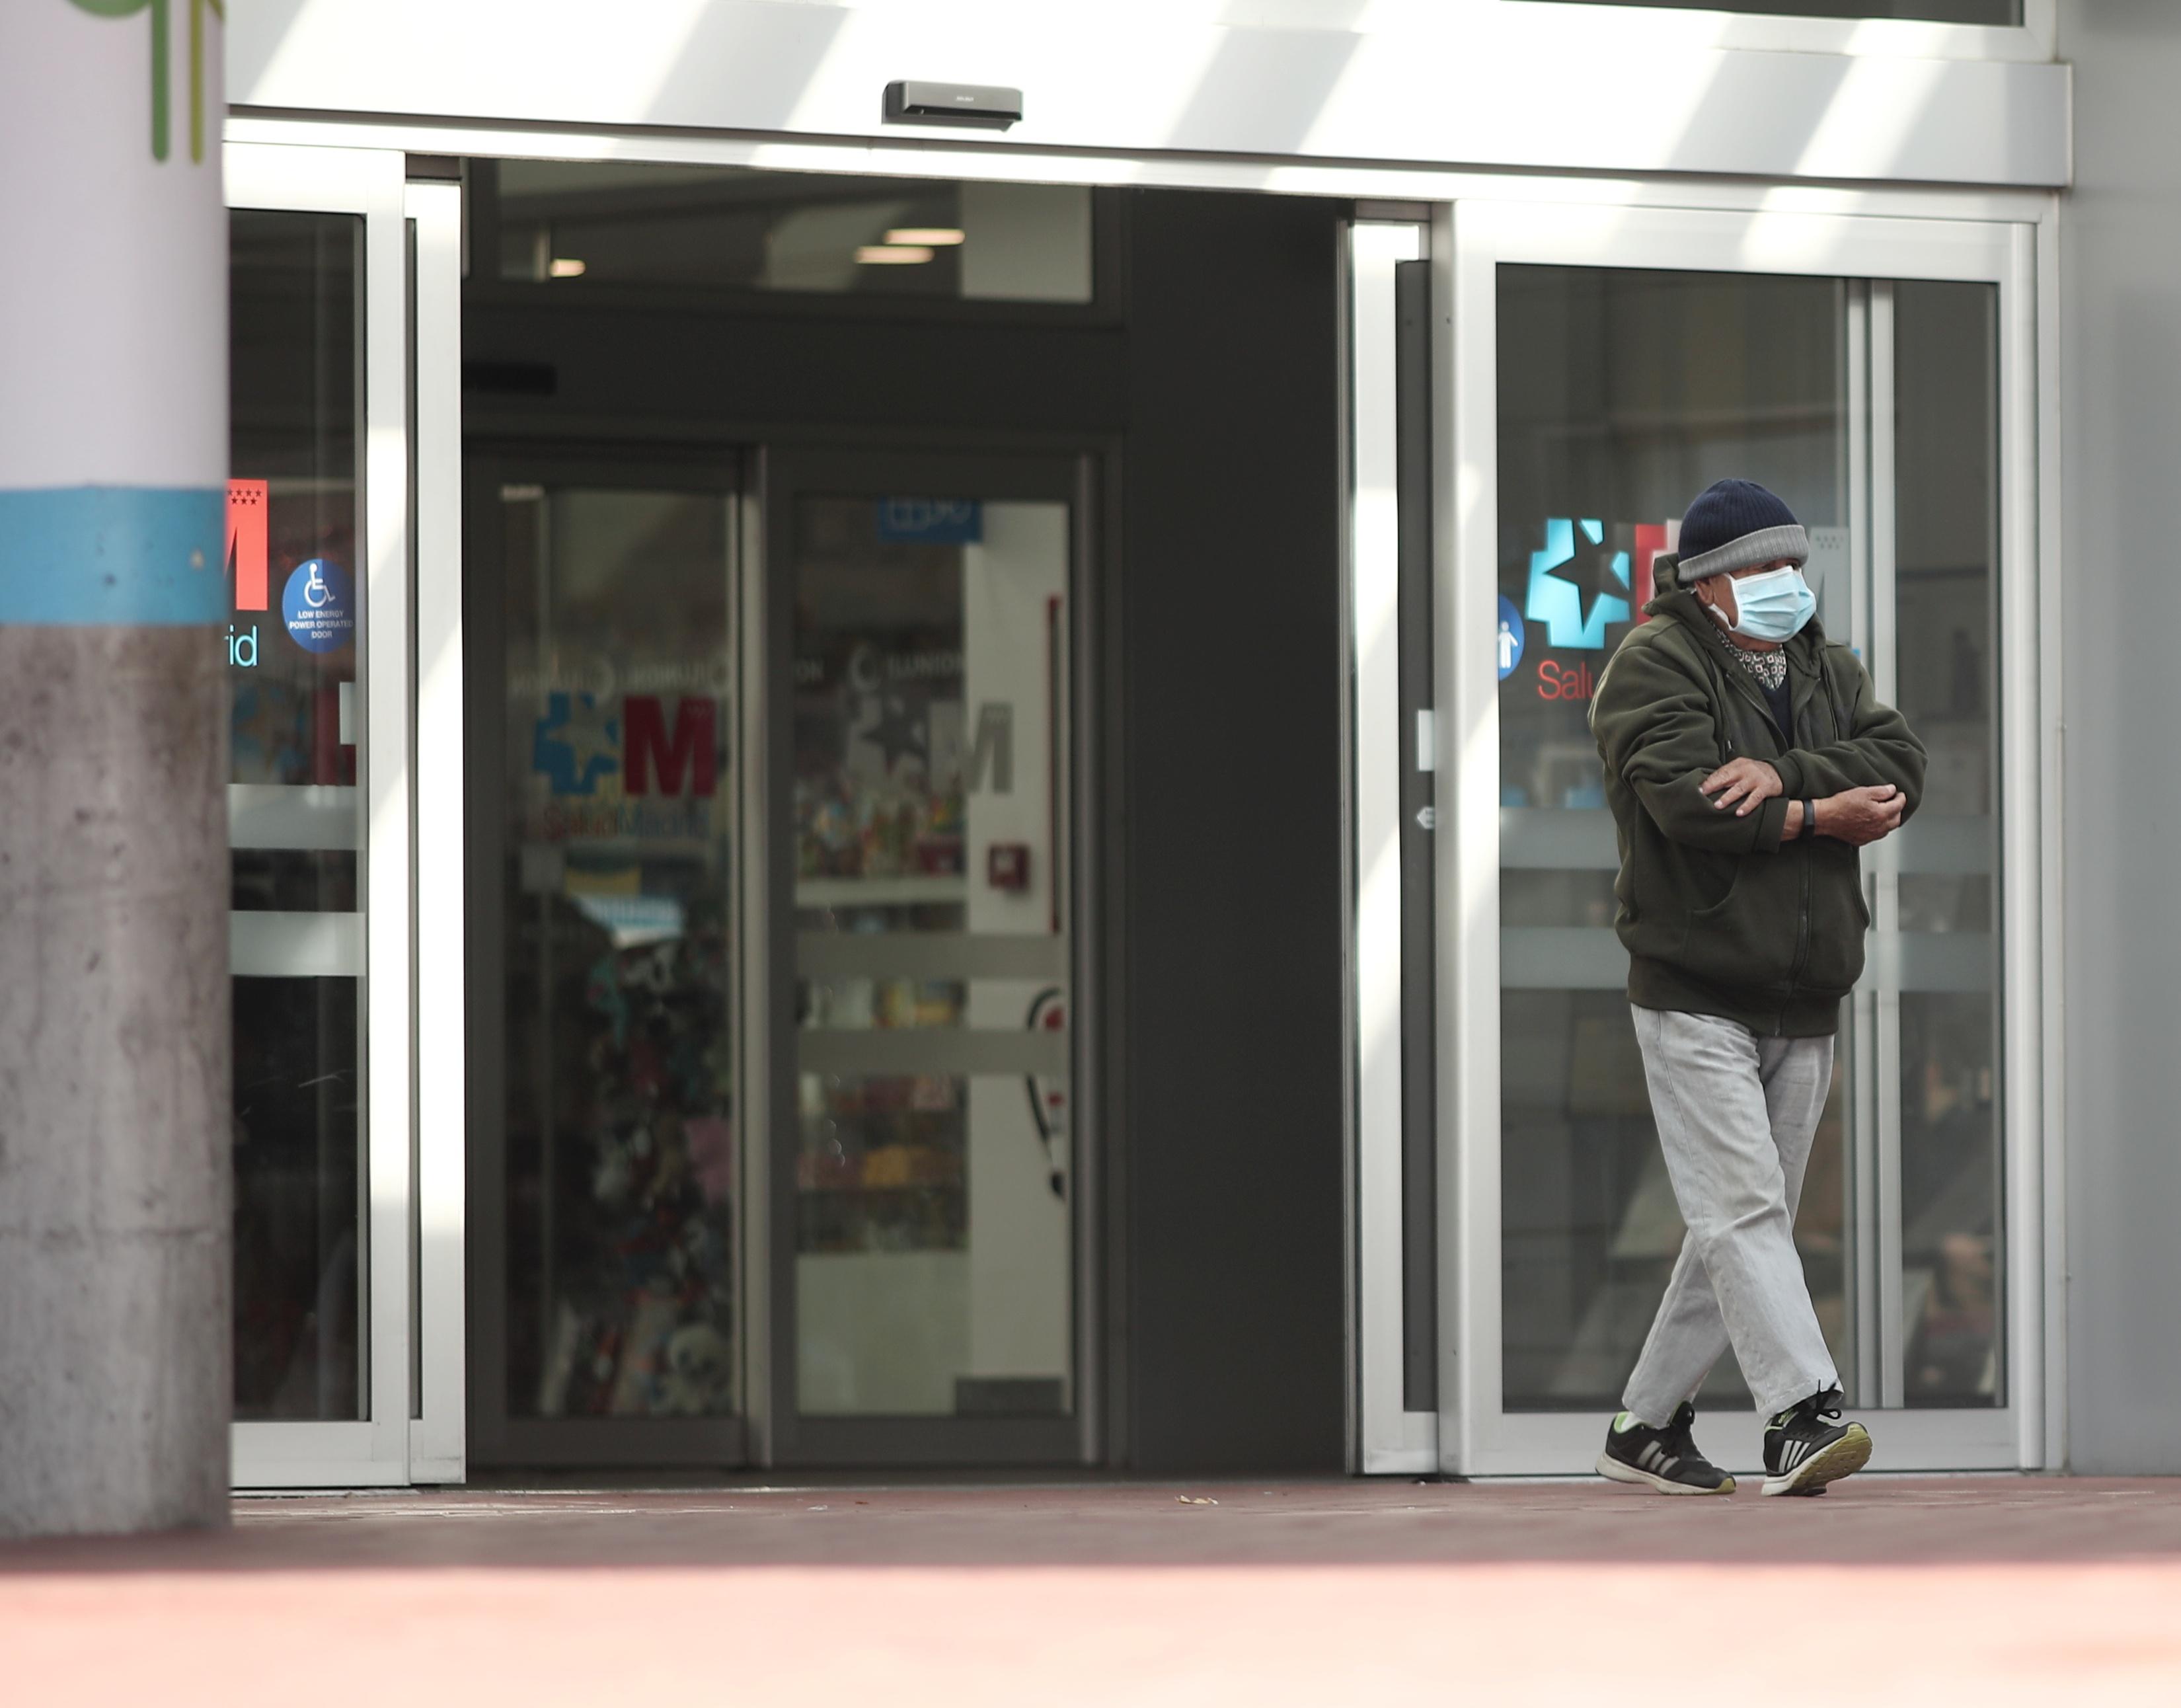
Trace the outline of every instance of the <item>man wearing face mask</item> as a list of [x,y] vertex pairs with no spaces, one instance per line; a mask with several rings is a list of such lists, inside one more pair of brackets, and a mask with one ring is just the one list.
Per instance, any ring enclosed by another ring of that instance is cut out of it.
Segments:
[[1814,1495],[1868,1462],[1872,1440],[1862,1423],[1841,1422],[1841,1387],[1805,1286],[1792,1227],[1813,1137],[1830,1083],[1839,1005],[1863,971],[1867,925],[1858,849],[1891,833],[1916,809],[1926,755],[1897,711],[1880,704],[1859,660],[1824,635],[1803,575],[1808,539],[1785,502],[1756,483],[1729,478],[1708,488],[1687,511],[1674,555],[1659,559],[1659,593],[1615,654],[1598,686],[1590,714],[1621,850],[1616,930],[1631,958],[1628,992],[1662,1149],[1688,1234],[1596,1467],[1605,1476],[1675,1494],[1729,1494],[1734,1480],[1706,1461],[1692,1443],[1693,1396],[1716,1360],[1731,1346],[1764,1419],[1764,1495]]

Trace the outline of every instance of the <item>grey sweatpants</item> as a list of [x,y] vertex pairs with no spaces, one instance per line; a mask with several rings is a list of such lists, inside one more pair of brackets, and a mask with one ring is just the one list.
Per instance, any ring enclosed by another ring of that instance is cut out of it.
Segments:
[[1632,1012],[1661,1147],[1687,1233],[1659,1312],[1624,1394],[1624,1407],[1643,1423],[1663,1427],[1731,1345],[1760,1415],[1769,1416],[1839,1381],[1808,1296],[1792,1226],[1816,1127],[1830,1089],[1835,1039],[1761,1037],[1731,1020],[1636,1008]]

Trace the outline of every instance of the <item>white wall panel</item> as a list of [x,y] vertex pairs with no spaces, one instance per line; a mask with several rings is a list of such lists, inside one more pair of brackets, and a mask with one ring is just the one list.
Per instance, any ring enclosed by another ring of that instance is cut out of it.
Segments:
[[229,91],[237,107],[621,127],[642,125],[841,136],[962,136],[879,123],[883,85],[901,77],[1007,84],[1025,90],[1026,119],[994,146],[1221,152],[1359,160],[2034,186],[2062,185],[2068,171],[2068,69],[2051,64],[1870,53],[1770,52],[1745,47],[1753,19],[1636,9],[1328,0],[1223,6],[1218,0],[1047,0],[1034,6],[979,0],[873,0],[861,6],[776,0],[653,0],[609,8],[573,0],[253,0],[229,25]]
[[2079,187],[2062,209],[2064,550],[2057,597],[2064,632],[2063,964],[2069,1269],[2068,1323],[2070,1463],[2078,1471],[2181,1473],[2181,1242],[2174,1234],[2181,1212],[2181,1054],[2174,1044],[2174,984],[2181,963],[2181,917],[2172,885],[2173,737],[2162,705],[2181,619],[2181,580],[2173,574],[2173,470],[2181,440],[2181,169],[2177,171],[2172,93],[2181,76],[2181,9],[2160,0],[2070,0],[2062,13],[2062,45],[2081,62],[2084,100],[2079,125]]

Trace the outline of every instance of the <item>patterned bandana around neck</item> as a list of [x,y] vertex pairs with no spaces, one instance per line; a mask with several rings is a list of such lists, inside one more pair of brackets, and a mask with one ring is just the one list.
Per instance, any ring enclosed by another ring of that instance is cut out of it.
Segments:
[[1720,630],[1714,619],[1712,626],[1720,644],[1741,667],[1769,692],[1777,692],[1786,678],[1786,655],[1784,648],[1759,652],[1737,646]]

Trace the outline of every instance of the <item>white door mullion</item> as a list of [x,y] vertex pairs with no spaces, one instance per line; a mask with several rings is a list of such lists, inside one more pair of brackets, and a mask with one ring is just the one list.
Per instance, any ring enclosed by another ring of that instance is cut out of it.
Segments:
[[1407,1412],[1404,1397],[1402,956],[1405,940],[1400,860],[1400,773],[1408,746],[1400,724],[1395,268],[1423,254],[1422,234],[1416,224],[1369,222],[1350,228],[1349,280],[1349,644],[1344,673],[1351,684],[1351,888],[1355,1070],[1351,1164],[1357,1468],[1366,1473],[1413,1473],[1437,1468],[1436,1416]]
[[411,738],[407,256],[403,156],[387,153],[373,174],[366,218],[364,275],[365,539],[360,551],[367,582],[359,666],[364,678],[367,743],[360,760],[367,799],[365,1039],[367,1203],[368,1388],[373,1458],[400,1468],[406,1480],[411,1402],[411,1204],[414,1103],[413,865]]
[[[1875,995],[1874,1055],[1879,1405],[1897,1408],[1906,1402],[1901,1193],[1901,1001],[1897,943],[1900,927],[1898,844],[1889,837],[1866,850],[1875,891],[1870,961],[1878,974]],[[1871,567],[1869,667],[1876,695],[1884,705],[1897,703],[1897,552],[1896,466],[1895,299],[1892,282],[1876,279],[1869,285]]]
[[[1858,989],[1848,1002],[1847,1162],[1849,1191],[1849,1290],[1853,1330],[1852,1401],[1859,1405],[1874,1404],[1880,1392],[1880,1202],[1877,1134],[1878,1018],[1875,994]],[[1850,544],[1850,643],[1864,660],[1873,657],[1871,414],[1871,285],[1860,279],[1847,285],[1847,478],[1845,483]]]
[[461,188],[448,183],[408,185],[406,211],[414,224],[416,546],[416,1290],[411,1320],[417,1338],[409,1468],[414,1480],[452,1483],[466,1477],[467,1398],[465,1211],[467,1112],[462,601],[460,354]]
[[2045,810],[2043,731],[2051,703],[2044,696],[2039,656],[2057,625],[2040,621],[2037,600],[2047,578],[2038,573],[2038,350],[2040,293],[2037,289],[2036,227],[2012,226],[2012,285],[2002,291],[1998,355],[2000,676],[2012,694],[2001,704],[1999,798],[2002,943],[1996,963],[2002,1025],[2002,1252],[2007,1356],[2002,1369],[2007,1398],[2017,1411],[2022,1463],[2039,1468],[2060,1461],[2064,1438],[2047,1443],[2048,1325],[2057,1341],[2060,1320],[2047,1317],[2046,1264],[2057,1259],[2046,1247],[2046,1027],[2057,1009],[2057,987],[2047,984],[2047,956],[2058,953],[2042,932],[2045,919],[2058,927],[2058,898],[2048,889],[2047,857],[2057,859],[2057,843],[2046,841],[2057,812]]
[[1438,853],[1440,1226],[1452,1234],[1440,1241],[1440,1466],[1449,1473],[1464,1473],[1490,1460],[1503,1428],[1499,985],[1499,708],[1495,659],[1497,553],[1497,277],[1505,209],[1461,202],[1433,224],[1434,278],[1449,297],[1453,332],[1440,370],[1450,399],[1451,432],[1441,460],[1451,463],[1454,503],[1440,505],[1437,630],[1440,751],[1451,758],[1442,780]]

